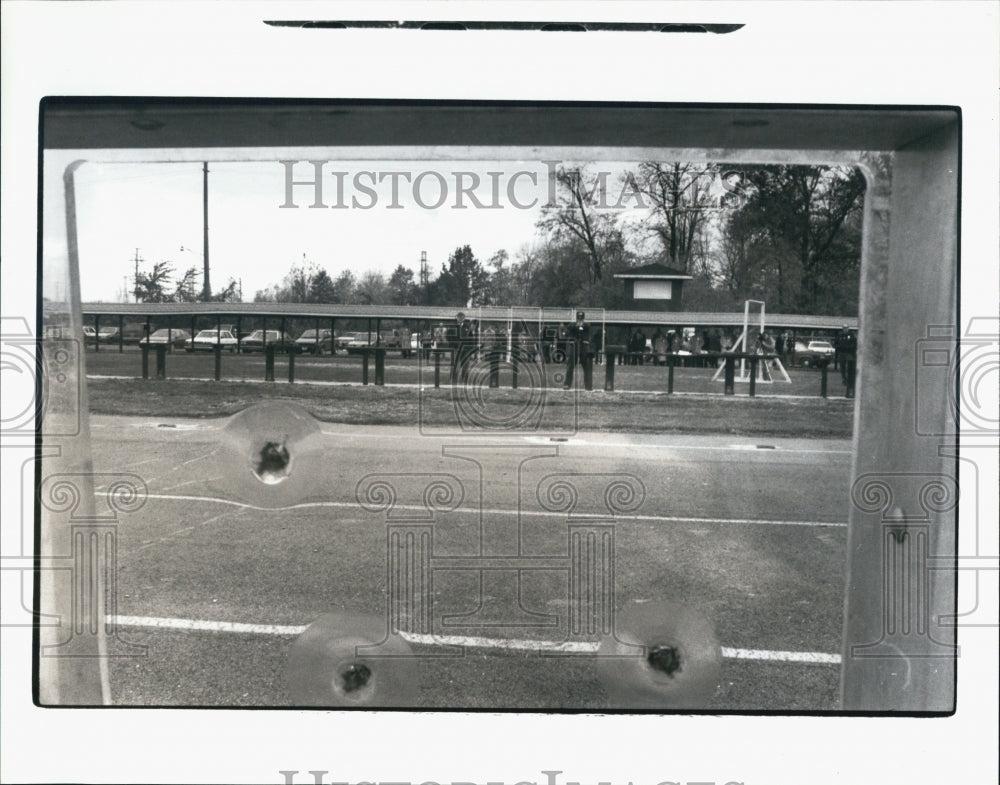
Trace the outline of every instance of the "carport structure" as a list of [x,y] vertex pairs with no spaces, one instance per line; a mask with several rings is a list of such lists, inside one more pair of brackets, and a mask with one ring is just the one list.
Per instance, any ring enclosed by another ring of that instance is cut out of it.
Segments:
[[[520,323],[536,329],[535,338],[546,327],[572,323],[577,310],[601,313],[601,331],[613,334],[620,328],[629,329],[639,326],[649,326],[734,329],[742,326],[743,316],[741,312],[670,312],[630,310],[607,310],[585,305],[569,307],[481,306],[463,309],[457,307],[283,303],[258,302],[250,303],[122,303],[88,302],[81,305],[83,321],[97,326],[110,324],[119,328],[117,346],[120,352],[124,348],[124,323],[141,321],[147,334],[157,328],[188,328],[193,334],[196,321],[216,328],[233,323],[240,334],[245,321],[283,331],[292,320],[317,329],[328,328],[335,332],[337,324],[350,320],[366,322],[369,335],[380,335],[382,322],[401,322],[407,325],[427,329],[436,324],[453,322],[457,310],[465,310],[477,320],[497,324]],[[769,314],[766,321],[769,328],[832,334],[845,325],[857,330],[858,318],[851,316],[791,314]]]

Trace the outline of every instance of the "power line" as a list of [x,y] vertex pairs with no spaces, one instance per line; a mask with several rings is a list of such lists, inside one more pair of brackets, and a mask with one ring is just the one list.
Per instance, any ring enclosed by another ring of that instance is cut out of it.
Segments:
[[139,284],[138,280],[139,268],[139,264],[145,260],[139,256],[139,249],[136,247],[135,255],[133,260],[135,264],[134,285],[134,293],[135,301],[139,303]]
[[209,239],[208,216],[208,164],[206,160],[203,164],[203,260],[204,267],[203,280],[203,298],[206,302],[211,300],[211,291],[209,261]]

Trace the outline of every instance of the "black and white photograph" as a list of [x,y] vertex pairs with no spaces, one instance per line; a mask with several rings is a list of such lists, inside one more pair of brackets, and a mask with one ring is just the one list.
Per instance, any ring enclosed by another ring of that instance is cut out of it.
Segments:
[[[780,775],[742,766],[753,743],[809,722],[871,748],[864,723],[878,722],[888,740],[950,727],[997,691],[980,666],[995,654],[997,369],[996,263],[968,185],[995,181],[996,159],[970,162],[968,149],[983,142],[975,93],[831,90],[634,90],[642,69],[679,55],[642,52],[624,90],[432,90],[420,81],[394,93],[372,76],[358,76],[358,91],[272,81],[215,91],[187,87],[43,90],[34,104],[37,181],[19,243],[37,258],[34,299],[4,290],[4,377],[30,382],[23,397],[4,396],[5,522],[4,647],[16,636],[26,710],[68,728],[91,721],[125,738],[149,722],[180,732],[226,724],[224,747],[274,732],[299,739],[259,745],[235,770],[205,773],[207,781],[341,782],[374,780],[375,740],[416,724],[421,746],[466,734],[558,734],[579,720],[589,743],[618,745],[633,732],[654,748],[658,726],[682,737],[751,729],[722,767],[702,739],[681,755],[685,782],[824,781],[799,763]],[[490,48],[511,40],[628,48],[628,40],[718,48],[746,33],[737,13],[674,24],[554,15],[508,24],[479,4],[429,5],[421,16],[306,3],[291,13],[257,5],[249,41],[366,47],[373,42]],[[521,775],[456,752],[445,774],[395,758],[376,781],[608,780],[680,781],[682,769],[661,758],[600,770],[596,750],[577,759],[559,742],[559,754],[531,749]],[[343,767],[313,738],[367,734]],[[198,771],[170,761],[147,780],[193,781]],[[883,782],[914,782],[923,767],[911,761]],[[575,78],[547,57],[556,84]],[[963,699],[963,672],[983,687]]]
[[[115,580],[106,590],[108,680],[111,704],[590,709],[838,709],[850,499],[861,513],[882,513],[883,472],[851,480],[852,434],[865,345],[859,350],[859,294],[863,263],[887,265],[862,243],[868,182],[891,198],[892,159],[885,153],[733,152],[734,160],[682,159],[691,129],[716,127],[732,147],[783,126],[791,143],[865,117],[902,140],[955,126],[954,112],[878,112],[503,104],[145,105],[45,105],[42,137],[138,135],[139,146],[177,124],[193,136],[219,123],[237,129],[290,126],[342,144],[240,160],[243,149],[116,148],[62,165],[58,149],[44,151],[52,213],[44,234],[43,315],[46,334],[76,346],[85,366],[94,488],[57,473],[40,486],[43,521],[55,524],[71,500],[93,496],[102,528],[96,567]],[[594,138],[618,138],[635,158],[614,161],[617,149],[531,145],[480,146],[477,139],[563,134],[582,117]],[[951,685],[945,669],[932,685],[939,702],[902,693],[862,707],[948,709]],[[941,478],[929,491],[942,518],[951,518],[958,491]],[[79,290],[81,330],[73,333],[61,294]],[[42,666],[41,696],[58,702],[85,685],[50,686]],[[647,148],[650,128],[681,137],[672,148]],[[178,662],[195,658],[205,666],[178,682]],[[415,142],[405,155],[372,135],[377,126],[390,142]],[[955,286],[941,269],[943,309]],[[68,255],[80,281],[57,274]],[[925,416],[945,405],[943,386]],[[439,145],[461,132],[469,145]],[[871,638],[875,650],[903,643]],[[424,145],[408,129],[427,128]]]

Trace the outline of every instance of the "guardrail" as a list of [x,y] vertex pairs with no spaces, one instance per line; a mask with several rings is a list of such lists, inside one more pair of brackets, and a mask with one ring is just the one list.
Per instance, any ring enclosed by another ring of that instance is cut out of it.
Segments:
[[[544,363],[539,357],[528,359],[516,351],[507,354],[504,349],[471,345],[467,347],[434,347],[422,356],[433,358],[433,386],[440,389],[444,357],[448,359],[448,383],[462,382],[467,374],[462,366],[476,356],[488,364],[488,387],[500,388],[500,365],[505,361],[510,365],[510,389],[518,389],[521,365]],[[736,364],[739,360],[748,364],[749,373],[747,377],[749,397],[756,397],[760,364],[782,359],[776,354],[736,353],[706,353],[698,355],[682,355],[670,353],[664,356],[667,395],[675,393],[675,369],[694,359],[717,369],[721,361],[723,368],[723,395],[736,395]],[[361,385],[384,386],[387,347],[370,345],[356,352],[360,357]],[[287,354],[287,381],[294,384],[296,376],[296,347],[264,346],[264,382],[275,382],[275,359],[280,354]],[[604,392],[614,392],[616,368],[620,360],[634,359],[638,362],[646,354],[627,351],[624,346],[608,345],[603,353],[605,369]],[[155,379],[167,379],[167,357],[170,347],[165,344],[149,345],[140,345],[142,379],[150,379],[150,353],[155,354]],[[841,371],[845,386],[844,398],[854,398],[856,375],[856,357],[846,357]],[[590,353],[578,359],[569,351],[574,370],[577,364],[582,366],[585,388],[591,390],[593,382],[593,364],[601,360]],[[222,345],[214,345],[214,381],[222,381]],[[829,364],[820,367],[820,397],[829,398]],[[567,363],[556,363],[555,367],[567,367]],[[567,372],[567,384],[573,376]],[[374,361],[374,380],[371,370]]]
[[[681,355],[670,353],[665,355],[667,371],[667,394],[674,393],[674,371],[678,364],[688,360],[696,360],[709,363],[717,368],[720,360],[724,363],[724,395],[735,395],[735,367],[737,359],[749,363],[748,388],[749,397],[756,397],[757,376],[760,362],[768,362],[782,359],[776,354],[716,352],[694,355]],[[640,359],[648,355],[644,353],[628,352],[625,347],[609,345],[604,351],[607,359],[604,390],[609,392],[614,391],[615,368],[616,362],[621,357]],[[842,360],[844,364],[843,375],[845,383],[845,398],[854,398],[857,366],[855,357],[847,357]],[[828,362],[820,367],[820,397],[828,398],[828,377],[830,366]]]

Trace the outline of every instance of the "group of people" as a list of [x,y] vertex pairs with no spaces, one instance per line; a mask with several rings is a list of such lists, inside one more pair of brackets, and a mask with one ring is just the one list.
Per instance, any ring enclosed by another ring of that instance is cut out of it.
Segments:
[[[583,365],[584,385],[587,390],[593,390],[593,366],[598,344],[597,338],[592,332],[591,327],[585,320],[585,312],[577,311],[575,323],[560,330],[564,344],[566,368],[563,381],[564,390],[572,387],[575,368],[577,364]],[[479,348],[491,345],[501,338],[501,334],[487,327],[479,336],[470,321],[466,319],[464,312],[456,313],[456,324],[454,330],[452,358],[452,379],[464,383],[468,382],[470,366]]]
[[759,354],[775,355],[787,364],[791,364],[796,350],[796,339],[793,333],[786,331],[776,334],[765,331],[756,335],[756,345],[751,347],[753,351]]
[[[619,356],[619,364],[644,365],[647,361],[659,367],[667,364],[668,356],[682,350],[697,356],[702,350],[713,351],[712,337],[695,332],[686,338],[673,329],[665,331],[663,327],[658,326],[649,340],[641,328],[634,329],[627,340],[625,353]],[[721,346],[716,346],[714,350],[721,350]]]
[[[628,338],[626,352],[618,361],[631,364],[642,364],[647,355],[655,365],[666,365],[668,355],[682,349],[697,355],[703,350],[711,352],[731,352],[735,342],[724,332],[717,336],[700,335],[696,332],[686,339],[681,339],[676,331],[657,327],[650,342],[652,351],[647,351],[647,339],[641,328],[634,329]],[[593,366],[600,347],[600,334],[594,332],[586,320],[584,311],[577,311],[574,324],[560,327],[559,336],[564,348],[565,361],[564,390],[572,387],[576,365],[583,366],[584,385],[587,390],[593,390]],[[503,334],[488,326],[480,335],[463,312],[457,312],[452,359],[452,379],[468,382],[469,367],[479,348],[492,346],[503,338]],[[749,350],[760,354],[775,355],[790,365],[794,362],[796,347],[796,335],[786,330],[775,335],[765,331],[758,333]],[[857,350],[857,334],[845,325],[835,340],[834,369],[840,371],[844,383],[849,385],[853,379],[855,361]]]

